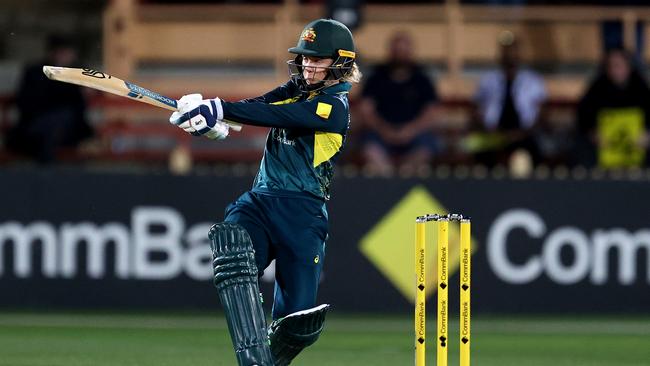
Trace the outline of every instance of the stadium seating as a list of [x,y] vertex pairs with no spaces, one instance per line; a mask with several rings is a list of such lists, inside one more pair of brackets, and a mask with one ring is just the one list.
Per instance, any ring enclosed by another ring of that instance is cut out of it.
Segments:
[[[171,83],[162,76],[148,76],[146,82],[162,91],[199,90],[216,94],[232,93],[242,95],[254,95],[266,90],[287,77],[284,62],[288,56],[285,50],[295,42],[295,38],[306,21],[323,15],[325,10],[321,4],[295,4],[291,2],[273,5],[159,5],[128,0],[118,0],[110,3],[104,15],[104,44],[105,64],[110,72],[139,81],[138,67],[145,64],[206,65],[216,66],[249,65],[274,65],[267,75],[241,73],[208,78],[203,75],[188,76]],[[363,24],[355,33],[363,65],[371,65],[383,59],[388,38],[395,30],[406,30],[413,35],[419,61],[440,67],[444,74],[440,79],[440,90],[444,97],[462,98],[471,95],[476,78],[466,72],[471,67],[493,65],[497,52],[497,35],[504,30],[512,30],[522,41],[522,55],[525,62],[546,67],[568,66],[592,66],[598,62],[602,52],[600,23],[607,20],[620,20],[624,23],[626,45],[634,49],[635,41],[634,23],[638,20],[650,19],[650,9],[623,7],[547,6],[427,5],[368,5],[363,8]],[[575,98],[582,92],[586,74],[582,72],[548,76],[547,82],[552,98]],[[650,55],[650,47],[645,47],[647,59]]]
[[[444,108],[441,120],[452,134],[464,128],[470,119],[471,98],[477,78],[477,71],[494,65],[497,54],[497,35],[504,30],[510,30],[521,38],[523,61],[550,71],[543,74],[551,100],[546,104],[544,122],[562,130],[570,129],[573,122],[573,109],[588,79],[602,52],[600,23],[605,20],[620,20],[624,23],[626,44],[635,45],[634,23],[638,20],[650,19],[650,9],[625,7],[455,5],[368,5],[363,8],[364,23],[355,33],[363,68],[384,60],[387,40],[397,29],[410,32],[415,42],[417,59],[437,70],[437,84]],[[290,1],[274,5],[184,5],[164,5],[132,0],[110,1],[103,16],[104,69],[110,73],[166,95],[177,96],[193,91],[230,100],[261,94],[286,79],[286,48],[292,45],[303,24],[324,14],[323,4],[299,4]],[[98,132],[98,138],[79,154],[62,154],[70,159],[165,161],[175,146],[187,147],[196,161],[257,161],[263,147],[266,129],[247,127],[244,133],[233,133],[228,140],[217,144],[188,137],[166,125],[167,112],[121,98],[99,95],[90,100],[90,116]],[[0,96],[0,130],[5,131],[16,117],[10,96]],[[650,60],[650,46],[645,46],[645,58]],[[359,99],[356,87],[351,100]]]

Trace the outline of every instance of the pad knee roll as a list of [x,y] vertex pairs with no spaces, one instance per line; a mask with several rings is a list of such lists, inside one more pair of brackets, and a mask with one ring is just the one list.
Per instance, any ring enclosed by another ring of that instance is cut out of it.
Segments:
[[219,223],[212,226],[209,233],[210,243],[212,251],[214,274],[214,283],[217,288],[239,282],[253,280],[257,283],[257,276],[258,272],[255,260],[255,254],[249,234],[243,227],[237,224],[229,223]]

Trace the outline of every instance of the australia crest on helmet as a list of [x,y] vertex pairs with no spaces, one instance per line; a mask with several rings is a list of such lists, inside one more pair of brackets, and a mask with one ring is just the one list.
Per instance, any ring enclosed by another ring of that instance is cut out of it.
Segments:
[[301,36],[301,39],[307,42],[314,42],[316,38],[316,33],[313,27],[304,30]]

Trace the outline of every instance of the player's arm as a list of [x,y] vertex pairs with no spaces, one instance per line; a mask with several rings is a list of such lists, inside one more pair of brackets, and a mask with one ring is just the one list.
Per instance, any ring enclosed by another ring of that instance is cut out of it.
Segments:
[[340,131],[343,123],[347,123],[347,109],[343,101],[331,95],[322,94],[311,100],[307,101],[276,105],[268,104],[261,102],[233,103],[221,101],[223,116],[225,120],[256,126],[286,128],[298,128],[330,132]]

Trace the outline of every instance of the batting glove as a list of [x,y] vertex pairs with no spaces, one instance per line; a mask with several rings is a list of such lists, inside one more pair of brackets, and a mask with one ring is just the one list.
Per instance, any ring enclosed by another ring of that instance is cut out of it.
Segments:
[[211,139],[220,140],[225,139],[228,135],[229,131],[229,127],[223,120],[223,111],[220,99],[216,98],[208,100],[203,100],[202,94],[190,94],[182,97],[178,102],[178,111],[174,112],[170,117],[170,122],[189,133],[195,136],[204,136]]

